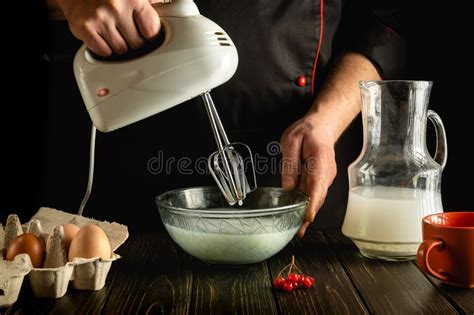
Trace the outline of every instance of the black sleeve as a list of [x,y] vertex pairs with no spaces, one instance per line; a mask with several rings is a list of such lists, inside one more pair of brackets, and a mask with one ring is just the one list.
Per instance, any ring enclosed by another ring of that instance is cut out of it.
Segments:
[[344,9],[341,21],[341,35],[344,37],[342,46],[343,50],[357,52],[366,56],[377,68],[383,79],[399,79],[403,78],[406,71],[406,46],[404,38],[402,34],[402,10],[389,4],[391,1],[383,1],[380,5],[376,0],[369,3],[360,0],[346,3]]

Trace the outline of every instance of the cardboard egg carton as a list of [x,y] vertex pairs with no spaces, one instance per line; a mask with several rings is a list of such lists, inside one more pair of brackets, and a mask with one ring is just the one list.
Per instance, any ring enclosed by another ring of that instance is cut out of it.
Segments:
[[[5,228],[0,224],[0,248],[3,254],[9,242],[22,233],[31,233],[37,235],[46,245],[46,240],[51,236],[42,268],[34,268],[27,254],[17,255],[13,261],[4,260],[0,254],[0,307],[8,306],[17,300],[24,277],[28,274],[33,293],[36,297],[59,298],[65,295],[70,281],[73,287],[80,290],[101,290],[105,284],[106,277],[113,261],[121,257],[114,252],[118,247],[123,244],[128,237],[128,227],[114,222],[101,221],[60,211],[55,209],[42,207],[31,219],[27,224],[21,225],[18,216],[14,214],[9,215]],[[64,230],[60,224],[71,223],[76,225],[80,228],[89,224],[96,224],[104,231],[108,238],[112,252],[111,259],[93,258],[75,258],[72,262],[68,262],[64,241]]]

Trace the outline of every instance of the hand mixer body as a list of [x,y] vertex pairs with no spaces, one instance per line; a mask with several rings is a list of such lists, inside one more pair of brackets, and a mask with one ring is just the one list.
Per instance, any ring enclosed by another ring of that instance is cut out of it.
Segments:
[[[230,143],[217,113],[209,91],[229,80],[235,73],[238,63],[237,50],[225,31],[212,21],[200,15],[196,6],[192,0],[173,0],[172,4],[165,4],[158,7],[165,38],[159,47],[141,56],[127,60],[123,58],[110,59],[95,58],[83,45],[77,53],[74,62],[74,71],[80,91],[94,126],[100,131],[108,132],[136,122],[163,111],[197,96],[201,95],[207,110],[218,148],[209,158],[209,169],[230,206],[236,203],[242,204],[247,194],[256,188],[255,171],[251,150],[244,144]],[[243,148],[251,162],[251,172],[254,185],[250,186],[245,173],[244,157],[235,148]],[[82,210],[90,192],[92,180],[90,175],[88,190],[81,206]]]
[[[79,88],[90,116],[97,129],[103,132],[108,132],[136,122],[184,102],[228,81],[236,71],[238,63],[238,55],[235,46],[225,31],[212,21],[199,14],[196,8],[187,16],[186,10],[167,10],[172,15],[182,14],[186,16],[167,16],[166,10],[160,16],[165,35],[164,41],[160,47],[144,56],[124,61],[98,61],[83,45],[77,53],[74,62],[74,71]],[[181,4],[190,5],[189,1],[179,1],[175,0],[176,4],[166,5],[173,9],[179,9]]]

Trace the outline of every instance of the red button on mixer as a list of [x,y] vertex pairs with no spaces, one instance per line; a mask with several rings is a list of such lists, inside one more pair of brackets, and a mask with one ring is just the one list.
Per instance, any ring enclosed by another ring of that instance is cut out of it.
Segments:
[[297,79],[297,82],[298,86],[302,87],[306,85],[306,77],[304,75],[300,75]]
[[97,91],[97,96],[99,97],[103,97],[108,95],[109,93],[109,89],[106,88],[102,88]]

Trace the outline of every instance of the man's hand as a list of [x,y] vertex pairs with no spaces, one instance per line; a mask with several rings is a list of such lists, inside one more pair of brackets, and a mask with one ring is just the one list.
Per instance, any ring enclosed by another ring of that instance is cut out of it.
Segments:
[[324,129],[324,123],[318,122],[318,116],[309,114],[292,124],[284,133],[281,139],[282,161],[282,185],[285,190],[292,190],[298,187],[310,197],[309,203],[305,218],[305,222],[298,231],[298,237],[302,237],[307,227],[314,219],[317,212],[324,202],[329,187],[332,183],[337,173],[334,146],[336,139],[329,129]]
[[149,0],[50,0],[48,3],[50,7],[58,7],[68,22],[71,32],[79,39],[80,39],[95,53],[102,56],[107,56],[114,52],[118,54],[123,54],[130,48],[139,48],[147,40],[154,38],[158,33],[160,29],[160,22],[158,14],[152,6]]
[[314,219],[316,214],[324,202],[329,187],[335,178],[337,170],[336,166],[334,146],[340,135],[360,111],[360,95],[358,86],[359,80],[380,80],[381,78],[375,67],[365,56],[355,53],[347,53],[342,56],[323,86],[309,111],[304,117],[293,124],[284,132],[281,141],[283,160],[282,185],[284,189],[291,190],[299,186],[301,190],[308,194],[310,199],[304,222],[298,232],[299,237],[303,236],[308,226]]

